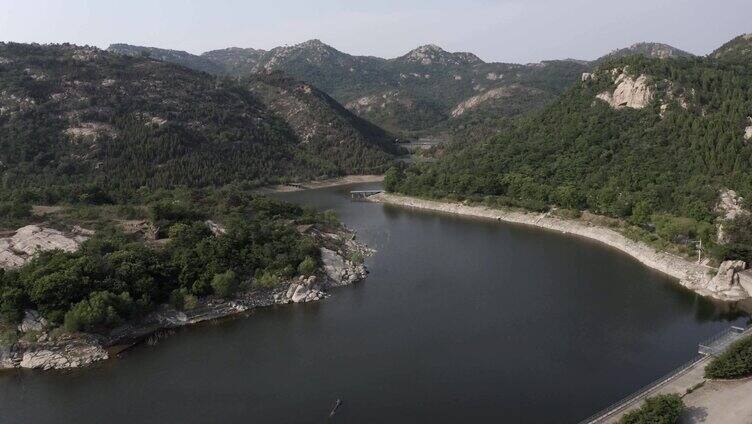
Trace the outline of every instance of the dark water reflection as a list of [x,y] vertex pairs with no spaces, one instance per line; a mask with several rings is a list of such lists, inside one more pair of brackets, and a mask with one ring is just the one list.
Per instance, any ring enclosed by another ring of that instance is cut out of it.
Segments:
[[348,201],[346,187],[280,195],[286,199],[336,209],[341,219],[379,252],[368,261],[372,274],[362,284],[337,290],[331,298],[317,304],[280,307],[254,312],[251,317],[184,330],[155,347],[138,347],[121,360],[73,373],[16,372],[0,375],[0,423],[181,422],[323,423],[336,397],[344,401],[332,423],[485,422],[567,423],[577,421],[693,357],[699,341],[745,318],[682,289],[663,276],[614,251],[588,241],[517,226]]

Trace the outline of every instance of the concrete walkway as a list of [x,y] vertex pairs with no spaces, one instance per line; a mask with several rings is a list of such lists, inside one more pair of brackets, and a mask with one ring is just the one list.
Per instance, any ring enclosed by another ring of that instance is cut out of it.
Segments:
[[752,423],[752,378],[733,381],[708,381],[700,388],[684,396],[685,410],[681,422],[685,424],[705,423],[742,424]]

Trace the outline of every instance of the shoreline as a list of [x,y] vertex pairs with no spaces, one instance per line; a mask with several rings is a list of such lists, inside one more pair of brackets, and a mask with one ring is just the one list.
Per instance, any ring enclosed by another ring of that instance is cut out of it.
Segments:
[[364,264],[346,259],[356,253],[365,257],[372,255],[375,251],[364,244],[355,240],[355,232],[342,226],[337,232],[322,232],[311,228],[304,230],[318,238],[343,241],[339,248],[329,245],[320,245],[321,265],[313,275],[293,278],[274,288],[255,288],[239,293],[231,299],[225,299],[212,295],[199,299],[196,307],[190,310],[179,310],[167,304],[160,305],[158,309],[138,320],[126,323],[104,334],[86,333],[69,333],[53,338],[45,327],[35,341],[19,340],[9,347],[0,346],[0,372],[16,369],[64,370],[84,367],[109,359],[118,358],[120,354],[142,343],[155,341],[171,334],[177,329],[205,322],[226,319],[250,313],[253,309],[301,303],[317,302],[331,296],[330,290],[354,284],[365,279],[369,272]]
[[369,183],[382,182],[384,179],[384,175],[349,175],[345,176],[321,180],[316,180],[300,183],[281,184],[262,187],[250,191],[256,194],[266,194],[294,192],[312,189],[318,189],[345,185],[361,183]]
[[679,284],[703,296],[727,302],[736,302],[750,299],[749,294],[740,287],[735,287],[729,290],[717,291],[708,288],[709,284],[718,273],[718,269],[701,264],[664,252],[657,251],[647,244],[630,239],[618,232],[609,228],[595,225],[584,221],[559,218],[539,213],[515,211],[478,206],[471,206],[460,203],[434,200],[428,200],[407,196],[383,192],[366,198],[368,201],[416,209],[428,210],[458,215],[489,219],[530,226],[560,233],[583,237],[616,249],[630,256],[649,268],[654,269],[678,280]]

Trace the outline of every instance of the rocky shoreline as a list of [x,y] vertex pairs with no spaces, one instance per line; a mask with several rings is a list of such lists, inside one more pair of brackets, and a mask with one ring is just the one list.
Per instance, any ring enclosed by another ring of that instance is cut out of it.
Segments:
[[34,311],[27,311],[26,316],[20,326],[25,334],[34,334],[34,341],[24,337],[8,347],[0,347],[0,370],[19,368],[50,370],[74,369],[108,359],[133,346],[181,327],[241,314],[262,307],[319,301],[329,296],[327,292],[331,288],[347,285],[363,280],[369,274],[364,264],[350,260],[356,255],[363,259],[375,251],[354,240],[354,233],[347,230],[329,234],[311,228],[303,230],[314,232],[313,236],[319,239],[328,239],[331,243],[325,243],[321,250],[322,266],[315,275],[296,278],[272,289],[252,289],[230,300],[223,299],[212,296],[199,300],[197,307],[187,311],[180,311],[168,305],[164,305],[137,322],[125,324],[104,335],[82,333],[61,335],[56,337],[47,331],[47,322]]
[[724,262],[718,269],[664,252],[657,251],[647,244],[633,240],[610,228],[597,226],[585,221],[553,217],[545,214],[515,211],[441,201],[427,200],[384,192],[368,197],[369,201],[400,206],[489,219],[532,226],[562,233],[575,235],[594,240],[619,250],[631,256],[647,266],[677,279],[681,285],[701,295],[726,302],[748,301],[752,292],[752,270],[747,269],[747,264],[737,261]]

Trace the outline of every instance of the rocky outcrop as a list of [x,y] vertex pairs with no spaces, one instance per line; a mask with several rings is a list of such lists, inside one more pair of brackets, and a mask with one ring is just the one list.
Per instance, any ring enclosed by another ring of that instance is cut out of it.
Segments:
[[318,283],[318,280],[316,276],[307,277],[301,276],[297,280],[291,283],[288,287],[287,291],[275,294],[274,298],[276,302],[281,304],[290,303],[301,303],[315,301],[325,298],[326,294]]
[[100,345],[72,345],[68,344],[63,346],[55,346],[47,349],[42,346],[35,349],[26,351],[23,355],[19,365],[22,368],[50,370],[48,369],[66,369],[82,367],[102,360],[108,359],[109,355]]
[[724,244],[728,242],[726,233],[724,229],[725,225],[725,221],[733,220],[739,216],[749,214],[749,211],[743,209],[744,199],[734,191],[729,189],[723,189],[720,193],[718,202],[715,207],[715,212],[719,214],[717,232],[717,243]]
[[67,234],[54,229],[41,227],[36,225],[30,225],[19,229],[12,237],[0,239],[0,268],[14,268],[22,266],[32,259],[35,254],[41,251],[60,250],[68,252],[76,251],[80,246],[88,237],[80,234]]
[[504,86],[491,89],[481,94],[472,97],[458,104],[451,112],[451,116],[455,118],[460,116],[469,111],[491,101],[506,98],[516,98],[524,94],[542,94],[540,90],[522,86],[518,84],[514,84],[509,86]]
[[745,143],[750,141],[752,140],[752,117],[747,117],[748,121],[751,125],[747,126],[744,130],[744,139]]
[[205,225],[207,226],[214,236],[220,236],[226,234],[227,231],[225,227],[211,220],[207,220],[206,222],[205,220]]
[[648,76],[641,75],[635,79],[623,71],[615,80],[616,89],[612,92],[602,92],[595,97],[607,103],[614,109],[630,108],[635,109],[641,109],[648,105],[653,99],[653,93],[648,83]]
[[40,315],[38,311],[34,310],[26,310],[22,322],[19,324],[18,329],[19,331],[24,332],[34,331],[39,332],[43,331],[47,326],[47,320]]
[[738,278],[739,285],[745,290],[745,292],[752,296],[752,269],[748,269],[743,271],[735,273]]
[[725,189],[720,192],[718,203],[716,204],[715,211],[720,214],[722,219],[730,220],[748,212],[743,209],[743,205],[744,199],[733,190]]
[[75,142],[82,141],[97,141],[103,137],[116,138],[117,134],[111,125],[102,123],[92,122],[85,122],[87,123],[82,123],[77,126],[70,127],[65,130],[65,134],[70,137],[71,140]]
[[[725,261],[720,264],[717,274],[703,287],[714,293],[730,298],[748,298],[750,294],[745,287],[751,286],[749,279],[749,273],[744,273],[748,265],[743,261]],[[742,284],[742,277],[744,280],[744,284]]]
[[336,252],[325,248],[321,248],[321,257],[324,271],[334,286],[351,284],[361,280],[368,274],[365,268],[362,264],[356,264],[351,261],[344,258]]

